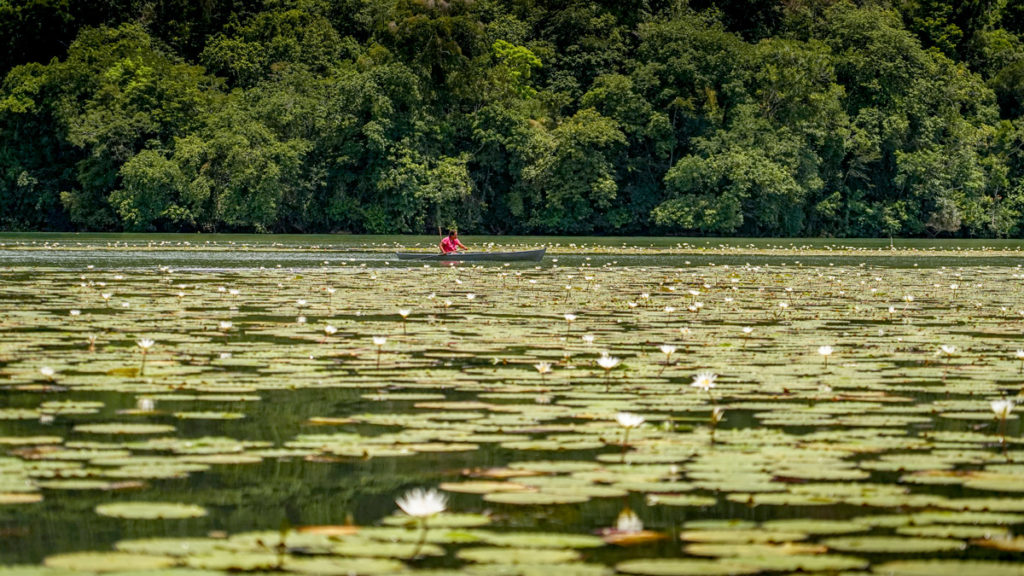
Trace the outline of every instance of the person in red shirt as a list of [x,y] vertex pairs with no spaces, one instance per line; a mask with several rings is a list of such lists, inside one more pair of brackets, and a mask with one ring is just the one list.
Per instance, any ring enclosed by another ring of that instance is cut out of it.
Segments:
[[456,230],[451,230],[448,236],[442,239],[440,243],[440,248],[443,254],[447,254],[456,252],[460,248],[465,250],[469,249],[458,239]]

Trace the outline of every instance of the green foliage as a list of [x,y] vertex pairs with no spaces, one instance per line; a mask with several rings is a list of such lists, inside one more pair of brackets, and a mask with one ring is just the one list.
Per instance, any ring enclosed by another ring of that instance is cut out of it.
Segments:
[[22,0],[0,3],[0,229],[427,232],[456,223],[464,232],[1003,236],[1024,234],[1024,129],[1024,15],[1018,3],[997,1],[903,0],[893,7],[803,0],[782,4],[755,0],[702,0],[687,4],[659,1],[280,0],[203,2],[107,0],[87,6],[64,0]]
[[125,163],[120,171],[123,188],[112,193],[110,197],[110,201],[127,231],[147,231],[155,229],[158,219],[163,218],[178,220],[188,217],[180,208],[172,203],[180,196],[184,178],[178,165],[167,159],[157,151],[144,150]]
[[538,230],[559,230],[571,233],[590,233],[597,227],[596,218],[603,210],[610,209],[618,191],[612,159],[619,147],[625,144],[625,138],[614,120],[605,117],[592,109],[584,109],[565,121],[540,139],[531,162],[525,167],[523,176],[530,194],[526,216],[531,227]]

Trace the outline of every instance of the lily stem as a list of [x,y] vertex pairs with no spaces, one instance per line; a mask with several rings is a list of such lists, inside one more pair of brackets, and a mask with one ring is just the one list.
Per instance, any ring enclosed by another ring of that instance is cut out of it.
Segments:
[[420,551],[424,545],[426,540],[427,532],[427,518],[424,517],[420,519],[421,532],[420,537],[412,554],[411,555],[410,559],[414,559],[418,557]]

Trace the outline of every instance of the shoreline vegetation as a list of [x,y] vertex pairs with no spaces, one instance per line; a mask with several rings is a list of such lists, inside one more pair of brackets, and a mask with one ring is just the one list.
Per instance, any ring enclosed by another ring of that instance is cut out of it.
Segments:
[[212,0],[208,2],[111,0],[87,3],[14,0],[0,6],[0,231],[351,233],[430,233],[456,224],[464,234],[687,235],[762,237],[1020,237],[1024,231],[1024,5],[1018,2],[770,0],[613,1],[489,0]]

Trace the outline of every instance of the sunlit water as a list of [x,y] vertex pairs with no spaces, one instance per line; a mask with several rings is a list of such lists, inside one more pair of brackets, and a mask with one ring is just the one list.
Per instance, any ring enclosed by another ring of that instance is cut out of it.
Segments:
[[[866,263],[887,267],[988,265],[1018,266],[1024,241],[1004,240],[840,239],[809,239],[629,237],[513,237],[466,236],[461,238],[473,251],[512,250],[548,247],[549,261],[567,266],[617,264],[634,266],[721,265],[768,265],[819,266]],[[399,263],[394,256],[394,251],[436,251],[437,238],[424,236],[272,235],[190,234],[168,235],[123,234],[0,234],[0,266],[36,266],[89,265],[123,268],[171,266],[189,270],[274,267],[308,267],[344,264],[374,266],[392,265],[417,266],[415,262]],[[922,251],[932,253],[929,259],[920,258]],[[983,255],[983,260],[969,260],[974,255]]]

